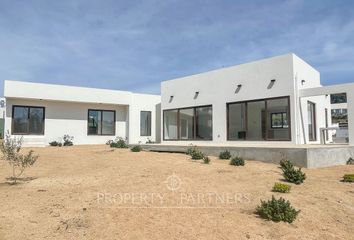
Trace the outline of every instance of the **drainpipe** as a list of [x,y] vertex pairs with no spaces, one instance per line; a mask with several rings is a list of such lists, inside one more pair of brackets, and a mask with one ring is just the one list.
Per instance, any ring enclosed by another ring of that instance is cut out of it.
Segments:
[[[299,86],[297,74],[298,75],[296,72],[295,77],[295,101],[299,106],[299,111],[296,111],[297,119],[295,120],[298,120],[299,119],[301,123],[302,132],[304,144],[307,144],[306,140],[305,129],[303,117],[303,114],[301,101],[301,97],[299,97]],[[297,134],[301,135],[300,134],[301,130],[299,129],[301,125],[297,124]]]

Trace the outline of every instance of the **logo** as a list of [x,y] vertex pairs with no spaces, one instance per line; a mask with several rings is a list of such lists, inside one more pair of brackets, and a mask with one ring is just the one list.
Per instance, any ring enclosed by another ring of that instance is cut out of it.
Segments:
[[173,174],[168,177],[167,178],[164,183],[166,184],[168,190],[169,189],[171,191],[178,191],[176,190],[180,189],[180,188],[182,184],[182,180],[175,174]]

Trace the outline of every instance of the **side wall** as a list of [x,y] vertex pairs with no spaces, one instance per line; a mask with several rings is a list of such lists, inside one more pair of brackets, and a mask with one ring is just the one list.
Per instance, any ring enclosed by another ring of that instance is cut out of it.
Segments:
[[[160,138],[156,135],[160,135],[160,131],[159,127],[161,123],[160,120],[160,108],[159,108],[161,100],[161,96],[142,94],[133,94],[131,104],[129,107],[129,136],[128,140],[130,144],[146,143],[149,139],[154,142],[159,142]],[[151,111],[151,136],[140,136],[140,111]]]
[[[320,128],[326,128],[326,121],[325,110],[327,107],[328,113],[327,111],[328,126],[331,127],[331,113],[330,96],[326,95],[304,98],[299,99],[298,92],[304,89],[314,88],[322,86],[320,82],[320,73],[312,67],[307,63],[295,55],[294,56],[294,82],[296,91],[295,112],[296,118],[299,120],[295,122],[296,132],[293,133],[296,134],[297,144],[320,144]],[[316,109],[316,141],[309,141],[308,115],[307,104],[308,101],[315,103]],[[331,141],[331,133],[329,132],[329,137],[328,141]]]

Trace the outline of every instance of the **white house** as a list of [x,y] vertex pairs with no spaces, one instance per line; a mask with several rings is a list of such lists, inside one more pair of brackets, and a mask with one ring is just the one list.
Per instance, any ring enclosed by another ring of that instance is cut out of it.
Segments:
[[121,91],[76,87],[57,85],[12,81],[5,80],[4,94],[7,102],[6,107],[5,130],[16,136],[23,136],[25,145],[37,146],[46,145],[52,141],[58,141],[66,134],[73,136],[75,144],[103,144],[110,140],[120,137],[128,140],[129,143],[135,143],[160,140],[160,96],[134,93],[125,91]]
[[163,82],[161,83],[163,120],[163,141],[186,141],[196,144],[200,141],[207,141],[215,143],[233,142],[238,144],[251,143],[280,142],[278,143],[309,144],[320,143],[320,128],[325,128],[331,125],[331,115],[330,97],[324,94],[319,96],[305,97],[299,100],[299,94],[301,90],[322,87],[320,80],[320,73],[294,54],[284,55],[204,73]]
[[255,144],[265,145],[270,144],[319,144],[322,137],[331,142],[330,134],[324,135],[320,129],[331,127],[331,115],[330,94],[339,93],[347,93],[348,99],[349,143],[354,146],[354,129],[353,125],[354,107],[354,84],[347,84],[322,87],[320,80],[320,73],[294,54],[287,54],[262,60],[163,82],[161,84],[161,96],[134,93],[122,91],[96,89],[12,81],[5,81],[6,114],[5,127],[12,135],[24,136],[25,141],[29,144],[47,145],[50,141],[57,140],[65,134],[73,135],[75,144],[101,144],[116,137],[126,138],[130,144],[144,143],[149,140],[162,143],[186,145],[193,144],[226,144],[230,145]]

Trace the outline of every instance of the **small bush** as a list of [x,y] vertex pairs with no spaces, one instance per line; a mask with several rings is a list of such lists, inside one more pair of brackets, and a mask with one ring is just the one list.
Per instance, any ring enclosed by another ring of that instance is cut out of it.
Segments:
[[50,144],[48,145],[53,146],[62,147],[62,143],[57,141],[53,141],[48,143]]
[[239,166],[244,166],[245,164],[245,162],[243,158],[238,156],[235,157],[230,160],[230,165]]
[[228,150],[224,150],[226,151],[220,152],[219,157],[219,159],[222,159],[227,160],[231,158],[231,154]]
[[116,140],[111,142],[110,145],[110,147],[115,148],[128,148],[128,144],[126,142],[123,138],[117,138]]
[[204,158],[204,156],[203,152],[199,151],[201,150],[195,149],[196,150],[191,153],[191,158],[194,160],[199,160]]
[[106,143],[106,145],[110,145],[115,141],[111,140],[108,140]]
[[73,141],[74,137],[67,134],[63,136],[63,146],[73,146]]
[[301,168],[296,168],[291,161],[290,161],[286,159],[282,159],[280,162],[280,168],[282,169],[285,180],[291,183],[300,184],[306,179],[306,174],[301,171]]
[[22,136],[20,139],[16,138],[12,138],[8,130],[3,141],[0,145],[0,150],[2,153],[2,159],[8,163],[12,169],[12,175],[10,178],[13,184],[16,184],[18,179],[23,173],[26,169],[34,165],[39,156],[37,155],[33,155],[34,151],[30,150],[27,154],[23,154],[21,151],[23,140]]
[[193,152],[197,150],[198,149],[194,146],[195,147],[191,147],[187,149],[186,154],[191,156]]
[[208,156],[204,156],[203,160],[204,162],[204,164],[209,164],[211,160],[210,159]]
[[295,220],[300,211],[297,210],[292,207],[289,201],[287,201],[283,198],[277,199],[273,196],[272,195],[272,199],[267,201],[262,201],[261,199],[261,205],[260,205],[256,208],[256,212],[260,217],[277,222],[282,221],[286,222],[291,223]]
[[291,161],[290,161],[286,159],[282,159],[280,162],[280,167],[284,172],[284,170],[293,168],[294,166]]
[[132,153],[133,152],[138,152],[142,151],[142,147],[138,145],[134,146],[131,148]]
[[306,174],[302,172],[301,168],[295,169],[297,168],[293,167],[289,169],[283,169],[283,175],[286,181],[290,182],[291,183],[298,184],[296,185],[303,183],[306,178]]
[[276,192],[285,193],[289,193],[291,189],[291,186],[287,184],[279,183],[275,183],[273,187],[273,191]]
[[346,163],[348,165],[354,165],[354,159],[350,157]]
[[354,174],[345,174],[343,177],[343,182],[349,182],[353,183],[354,181]]

